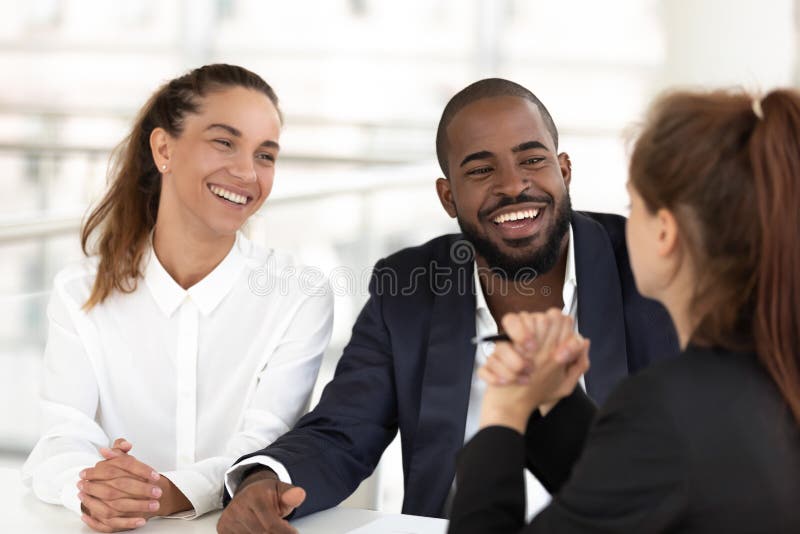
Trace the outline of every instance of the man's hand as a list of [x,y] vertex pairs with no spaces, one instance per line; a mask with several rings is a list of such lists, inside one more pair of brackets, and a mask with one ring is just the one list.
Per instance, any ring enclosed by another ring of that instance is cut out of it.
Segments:
[[260,470],[246,477],[242,482],[233,498],[223,512],[217,526],[217,533],[222,534],[243,534],[258,533],[281,534],[297,534],[296,530],[283,518],[287,516],[305,500],[306,494],[302,488],[281,482],[272,470]]
[[574,332],[572,319],[553,308],[546,313],[526,313],[508,314],[502,319],[502,324],[512,343],[499,343],[486,365],[479,370],[479,375],[489,386],[484,397],[481,415],[481,428],[495,424],[511,427],[523,433],[530,414],[536,407],[549,403],[553,404],[573,391],[579,378],[589,367],[589,342]]

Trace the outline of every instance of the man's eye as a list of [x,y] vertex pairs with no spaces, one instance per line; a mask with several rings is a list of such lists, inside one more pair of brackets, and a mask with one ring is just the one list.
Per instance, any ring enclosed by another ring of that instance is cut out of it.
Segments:
[[533,157],[527,159],[523,161],[523,164],[528,165],[534,165],[544,161],[544,157]]
[[491,167],[481,167],[467,171],[468,176],[469,175],[482,175],[491,172]]
[[275,158],[272,154],[268,153],[261,153],[256,155],[257,159],[259,159],[265,161],[274,162]]

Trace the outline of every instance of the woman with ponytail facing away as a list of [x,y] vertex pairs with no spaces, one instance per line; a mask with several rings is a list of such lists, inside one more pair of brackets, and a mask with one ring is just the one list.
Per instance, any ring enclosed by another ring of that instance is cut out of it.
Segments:
[[[794,90],[775,90],[760,98],[737,92],[673,92],[661,98],[653,106],[633,149],[628,186],[632,206],[626,232],[633,271],[640,293],[663,302],[676,325],[683,355],[655,365],[623,382],[598,411],[575,383],[588,364],[588,342],[571,338],[560,314],[506,316],[503,323],[512,343],[500,343],[480,375],[489,383],[482,409],[481,430],[461,453],[449,533],[532,533],[656,532],[800,533],[800,321],[800,95]],[[525,526],[522,469],[527,466],[554,495],[550,505]]]
[[260,76],[238,66],[218,64],[198,68],[165,84],[144,104],[130,133],[116,151],[107,193],[84,222],[81,238],[86,260],[59,271],[48,307],[49,328],[41,390],[43,433],[23,468],[23,477],[40,499],[74,510],[88,526],[98,531],[110,532],[140,527],[153,516],[192,518],[221,507],[224,472],[240,455],[268,444],[293,426],[306,407],[331,330],[333,301],[325,283],[305,284],[281,273],[294,273],[289,256],[253,244],[239,230],[263,204],[272,189],[282,121],[275,92]]

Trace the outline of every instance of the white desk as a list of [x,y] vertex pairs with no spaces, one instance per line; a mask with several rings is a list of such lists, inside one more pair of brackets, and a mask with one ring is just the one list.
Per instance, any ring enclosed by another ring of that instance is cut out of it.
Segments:
[[[59,506],[46,504],[38,500],[21,482],[19,470],[0,468],[0,532],[32,534],[93,533],[74,513]],[[447,523],[443,520],[391,514],[367,510],[336,508],[305,517],[292,522],[301,534],[345,534],[358,528],[358,533],[391,534],[385,527],[377,525],[374,531],[367,526],[374,521],[396,520],[404,523],[401,530],[405,534],[445,534]],[[216,512],[191,521],[171,519],[152,519],[143,527],[132,532],[144,534],[162,533],[197,534],[216,533],[216,524],[221,512]]]

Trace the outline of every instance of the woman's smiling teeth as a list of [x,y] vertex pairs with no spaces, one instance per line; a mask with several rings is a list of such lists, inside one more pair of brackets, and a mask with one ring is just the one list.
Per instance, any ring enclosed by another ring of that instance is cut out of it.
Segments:
[[515,221],[523,219],[534,219],[538,217],[540,209],[530,209],[528,210],[523,210],[502,214],[494,218],[493,221],[496,224],[500,224],[511,221]]
[[234,193],[223,188],[215,185],[210,185],[209,188],[214,194],[231,202],[242,205],[246,204],[248,200],[248,197]]

